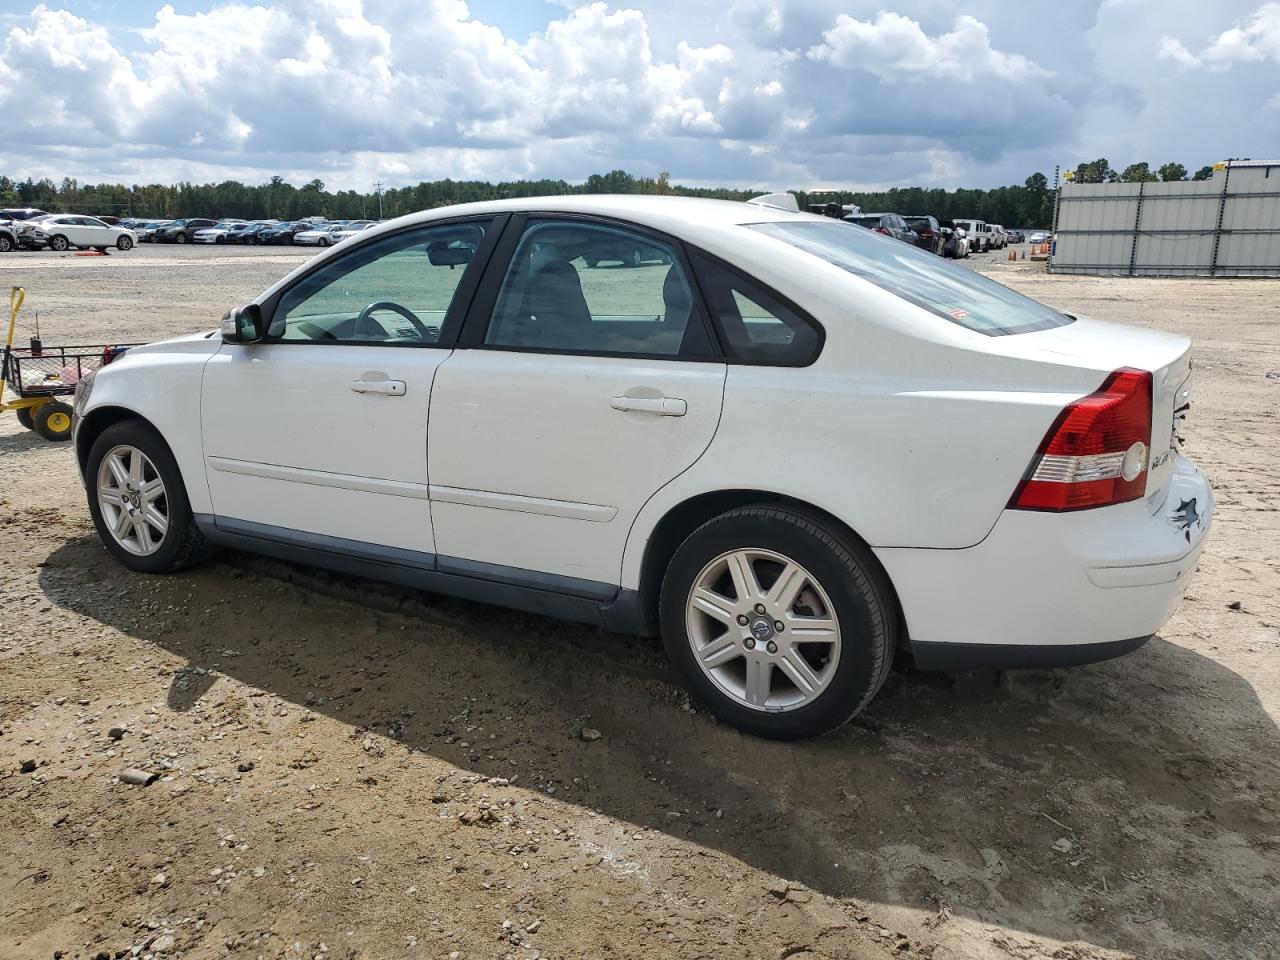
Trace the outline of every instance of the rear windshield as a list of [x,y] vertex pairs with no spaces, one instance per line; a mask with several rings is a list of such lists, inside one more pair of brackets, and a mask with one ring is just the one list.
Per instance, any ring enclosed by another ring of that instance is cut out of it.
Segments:
[[920,248],[837,222],[803,222],[786,221],[745,225],[811,254],[864,279],[901,298],[968,329],[991,336],[1031,332],[1066,325],[1073,319],[975,272],[950,263]]
[[881,216],[855,216],[846,218],[848,222],[864,227],[873,229],[881,226],[882,220]]

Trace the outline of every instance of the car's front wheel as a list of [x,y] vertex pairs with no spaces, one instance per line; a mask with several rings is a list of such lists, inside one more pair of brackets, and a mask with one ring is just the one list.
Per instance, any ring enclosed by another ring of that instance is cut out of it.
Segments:
[[54,252],[62,252],[67,250],[70,245],[66,237],[61,235],[54,235],[48,241],[48,245]]
[[130,570],[147,573],[168,573],[181,569],[206,557],[209,545],[196,526],[178,466],[164,440],[149,426],[134,419],[110,425],[95,441],[89,453],[85,474],[90,512],[99,536],[110,553]]
[[121,235],[118,239],[116,245],[120,251],[129,251],[133,246],[133,239],[126,235]]
[[712,519],[694,531],[676,551],[663,580],[659,617],[667,653],[697,698],[722,720],[750,733],[775,739],[795,739],[823,734],[846,722],[866,705],[886,680],[897,640],[897,616],[891,588],[871,554],[851,536],[818,517],[780,506],[763,505],[738,508]]

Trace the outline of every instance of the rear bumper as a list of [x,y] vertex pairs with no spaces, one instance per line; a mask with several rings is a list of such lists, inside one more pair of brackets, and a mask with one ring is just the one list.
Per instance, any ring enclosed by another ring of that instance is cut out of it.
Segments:
[[962,672],[979,670],[1045,669],[1089,664],[1122,656],[1139,648],[1149,640],[1149,635],[1127,640],[1095,643],[1045,645],[981,644],[911,642],[911,653],[918,669],[945,672]]
[[986,539],[974,547],[958,550],[876,549],[898,593],[913,651],[920,666],[943,669],[1042,667],[1092,662],[1129,652],[1163,627],[1178,605],[1194,571],[1212,519],[1213,499],[1208,482],[1191,461],[1176,456],[1167,492],[1157,505],[1145,499],[1096,510],[1060,514],[1005,510]]

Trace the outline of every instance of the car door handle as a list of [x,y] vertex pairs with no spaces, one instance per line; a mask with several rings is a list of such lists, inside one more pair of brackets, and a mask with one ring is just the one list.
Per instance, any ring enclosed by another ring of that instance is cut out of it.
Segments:
[[353,391],[361,394],[373,393],[391,396],[404,396],[406,392],[406,385],[405,381],[388,379],[376,380],[356,379],[351,382],[350,386]]
[[687,414],[687,404],[684,399],[663,397],[659,398],[646,398],[626,396],[612,397],[611,407],[616,410],[626,412],[643,412],[666,416],[681,417]]

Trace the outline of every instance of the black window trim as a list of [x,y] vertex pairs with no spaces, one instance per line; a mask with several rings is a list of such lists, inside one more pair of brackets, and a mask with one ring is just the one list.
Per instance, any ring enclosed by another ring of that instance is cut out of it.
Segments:
[[441,226],[483,222],[488,224],[483,240],[467,266],[456,288],[436,342],[394,342],[359,340],[285,340],[280,337],[263,337],[260,343],[275,345],[363,346],[400,349],[454,349],[464,323],[493,253],[512,216],[506,213],[486,213],[454,216],[406,225],[402,228],[369,238],[335,258],[325,258],[321,263],[315,263],[261,303],[264,329],[270,329],[280,302],[287,293],[317,273],[355,254],[364,246],[404,234]]
[[[658,361],[700,363],[725,363],[723,347],[708,317],[705,303],[683,243],[679,239],[647,226],[623,219],[595,214],[548,210],[530,210],[513,214],[503,237],[490,259],[478,292],[473,300],[456,345],[458,349],[473,349],[526,354],[595,357],[609,359],[636,359]],[[640,234],[672,247],[691,282],[698,322],[702,324],[712,352],[702,356],[593,350],[575,350],[559,347],[535,347],[489,344],[484,342],[503,283],[529,220],[566,220],[622,229]]]
[[732,275],[745,279],[779,302],[817,334],[817,343],[808,358],[802,361],[757,360],[735,356],[727,347],[729,341],[715,312],[711,309],[710,299],[701,288],[704,281],[695,268],[693,274],[699,287],[699,294],[715,334],[715,338],[720,344],[726,362],[731,365],[771,367],[801,368],[811,366],[819,359],[825,346],[826,338],[825,327],[806,310],[768,284],[722,258],[697,246],[689,245],[689,249]]

